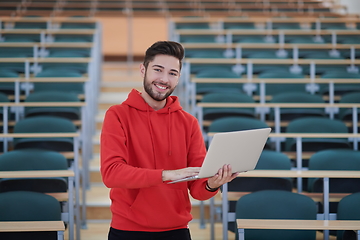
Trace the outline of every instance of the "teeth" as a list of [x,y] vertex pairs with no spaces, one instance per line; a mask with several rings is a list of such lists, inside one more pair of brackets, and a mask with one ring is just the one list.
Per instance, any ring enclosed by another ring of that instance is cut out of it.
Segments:
[[164,86],[155,85],[159,88],[164,90],[168,87],[162,87]]

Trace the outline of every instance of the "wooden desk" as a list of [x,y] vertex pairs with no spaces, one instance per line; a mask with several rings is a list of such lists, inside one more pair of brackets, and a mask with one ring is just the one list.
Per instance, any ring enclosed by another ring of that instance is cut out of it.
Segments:
[[[74,208],[74,197],[73,193],[75,172],[71,170],[41,170],[37,171],[0,171],[0,178],[40,178],[63,177],[68,177],[68,198],[64,200],[64,195],[60,193],[54,193],[49,194],[56,198],[60,201],[68,201],[68,206],[69,212],[67,221],[69,225],[69,240],[74,240],[74,221],[75,217]],[[36,222],[33,223],[24,227],[34,228],[33,232],[34,231],[39,231],[41,230],[36,230],[39,226],[35,224]],[[11,226],[17,227],[21,231],[29,231],[24,229],[19,226],[12,224]],[[44,223],[44,227],[45,229],[49,228],[48,223]],[[77,225],[77,236],[80,236],[78,231],[80,231]],[[0,225],[0,230],[2,230],[3,224],[2,221]],[[45,231],[62,231],[60,230],[42,230]],[[81,217],[77,213],[77,218]],[[49,226],[54,226],[53,224]]]
[[[243,173],[240,173],[238,177],[271,177],[298,178],[323,178],[323,189],[324,216],[324,220],[329,220],[329,178],[360,178],[360,171],[317,171],[313,170],[305,171],[283,170],[254,170]],[[222,188],[222,209],[223,231],[223,240],[228,240],[228,232],[227,225],[229,221],[228,200],[228,187],[225,183]],[[212,232],[215,230],[212,228]],[[213,228],[215,226],[210,226]]]
[[277,229],[310,230],[357,230],[357,239],[360,240],[360,221],[346,220],[298,220],[288,219],[284,220],[274,219],[236,219],[237,224],[239,240],[245,240],[244,233],[244,229]]
[[45,231],[57,231],[58,233],[58,240],[62,240],[64,239],[64,235],[65,227],[63,222],[61,221],[28,221],[20,222],[22,221],[17,221],[15,222],[0,222],[0,232],[24,232]]

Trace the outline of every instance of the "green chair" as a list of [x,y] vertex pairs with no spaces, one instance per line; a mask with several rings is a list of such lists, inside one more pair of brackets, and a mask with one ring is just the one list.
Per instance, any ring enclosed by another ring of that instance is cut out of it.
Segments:
[[63,29],[95,29],[96,27],[96,23],[87,23],[71,22],[62,22],[60,28]]
[[[13,131],[15,133],[74,133],[77,131],[76,127],[73,122],[67,119],[58,117],[50,116],[36,116],[23,119],[16,122]],[[70,152],[74,151],[73,144],[73,138],[68,138],[51,137],[47,138],[14,138],[13,142],[13,146],[15,150],[19,149],[36,148],[54,151],[63,152]]]
[[[306,84],[294,83],[289,82],[291,83],[270,83],[265,85],[265,89],[266,95],[268,95],[272,96],[280,93],[287,92],[305,92],[306,90]],[[303,74],[294,74],[287,70],[279,71],[281,70],[272,70],[274,71],[268,70],[270,71],[266,71],[259,73],[258,78],[264,79],[268,78],[281,79],[301,79],[305,77]],[[258,88],[256,92],[257,95],[261,94],[260,93]]]
[[[34,83],[34,91],[57,91],[72,92],[78,94],[83,94],[84,92],[84,83],[80,82],[55,82],[55,80],[52,82],[38,82]],[[64,68],[49,68],[45,70],[44,70],[36,75],[37,78],[62,78],[73,77],[71,78],[84,77],[81,73],[77,71]]]
[[[360,79],[360,73],[353,73],[345,71],[337,70],[330,70],[321,75],[321,78],[326,79],[333,79],[331,78],[337,79],[335,78],[344,79]],[[342,95],[347,93],[356,91],[360,91],[360,84],[356,84],[336,83],[334,85],[334,94],[337,95]],[[329,94],[329,85],[327,84],[321,84],[320,87],[320,93],[324,95]]]
[[[59,202],[54,197],[41,193],[29,191],[12,191],[8,192],[0,193],[0,222],[15,221],[61,221],[61,210]],[[26,239],[49,240],[53,240],[57,239],[57,232],[39,232],[36,231],[32,232],[0,232],[0,239],[13,240]]]
[[[236,207],[236,219],[288,219],[311,220],[315,220],[316,218],[317,210],[315,202],[309,197],[288,191],[276,190],[264,190],[256,192],[241,197],[237,202]],[[255,230],[245,229],[245,240],[305,240],[303,239],[312,240],[316,239],[316,230],[269,230],[257,229]]]
[[[313,154],[309,160],[309,170],[349,170],[353,171],[360,170],[360,152],[356,150],[348,149],[329,149],[325,150],[319,151]],[[343,178],[341,179],[330,179],[330,192],[347,193],[356,192],[360,191],[360,183],[360,179],[349,179]],[[323,190],[322,178],[310,178],[308,182],[308,190],[312,192],[322,192]],[[359,184],[354,184],[358,180]]]
[[[68,170],[68,162],[64,155],[57,152],[39,149],[21,149],[19,150],[13,150],[0,155],[0,171],[28,171],[51,170]],[[57,177],[55,178],[6,178],[0,179],[0,192],[19,191],[32,191],[44,193],[67,192],[68,188],[66,178]]]
[[50,48],[49,51],[49,55],[46,57],[81,57],[86,58],[90,57],[90,49],[86,48],[80,48],[76,49],[70,48]]
[[93,35],[89,34],[80,35],[78,34],[72,35],[74,34],[56,34],[54,38],[54,42],[82,42],[86,43],[93,42]]
[[[288,133],[348,133],[348,129],[344,122],[336,119],[332,119],[325,117],[303,117],[291,121],[288,125],[286,131]],[[348,139],[342,138],[302,138],[302,151],[318,151],[327,149],[331,149],[342,148],[349,149],[351,146]],[[285,151],[296,151],[296,140],[288,137],[285,141]]]
[[46,29],[47,27],[47,22],[43,21],[45,22],[30,22],[30,19],[29,22],[16,22],[14,26],[15,29]]
[[[203,94],[213,92],[242,92],[242,84],[234,83],[197,83],[196,86],[196,93],[199,94]],[[215,69],[211,69],[200,71],[196,74],[197,79],[198,78],[241,78],[241,76],[237,74],[230,70],[219,68]]]
[[[309,170],[349,170],[353,171],[360,170],[360,152],[350,149],[330,149],[326,150],[319,151],[312,155],[309,161]],[[360,179],[356,178],[330,178],[329,191],[331,193],[351,193],[360,192]],[[310,192],[323,192],[323,178],[309,178],[307,190]],[[337,202],[330,202],[330,213],[336,213],[337,209]],[[322,210],[322,207],[318,208]]]
[[[255,129],[264,128],[269,128],[269,126],[263,121],[255,118],[247,117],[231,116],[229,117],[225,117],[214,120],[210,125],[208,129],[208,132],[225,132],[238,131]],[[265,146],[266,149],[271,149],[270,142],[270,140],[268,140]]]
[[[240,116],[255,117],[255,108],[235,108],[224,107],[220,108],[203,108],[203,120],[214,120],[218,118],[230,116]],[[252,97],[242,93],[232,93],[211,93],[205,94],[201,100],[202,103],[255,103]]]
[[[339,103],[360,103],[360,91],[358,92],[353,92],[342,95],[340,100]],[[349,120],[348,121],[352,120],[352,113],[353,115],[352,109],[342,108],[339,109],[338,119],[339,119],[343,121]],[[360,109],[357,109],[358,116],[358,120],[360,117]]]
[[206,49],[193,49],[186,51],[186,57],[189,58],[224,58],[224,50],[220,49],[210,49],[212,50]]
[[216,41],[216,37],[213,35],[180,35],[180,42],[183,43],[215,43]]
[[270,127],[265,122],[258,119],[247,117],[236,117],[232,116],[234,117],[226,117],[217,119],[213,121],[209,127],[209,132],[226,132],[235,131],[248,130],[262,128],[266,128]]
[[250,22],[224,22],[223,28],[226,29],[255,29],[255,27],[254,23]]
[[3,37],[5,42],[40,42],[40,34],[4,34]]
[[[80,107],[25,107],[24,114],[25,118],[35,116],[54,116],[61,117],[72,120],[81,120],[81,111]],[[77,94],[71,92],[55,91],[42,91],[36,92],[36,91],[31,93],[26,97],[25,102],[78,102],[80,101]]]
[[[228,192],[244,192],[242,193],[254,192],[264,190],[275,190],[292,191],[292,184],[291,179],[287,178],[273,178],[259,177],[243,178],[239,177],[228,183]],[[289,158],[285,154],[271,150],[263,150],[262,154],[261,154],[255,169],[262,170],[291,170],[291,162]],[[229,201],[229,212],[235,212],[236,205],[236,201]],[[234,231],[235,227],[234,222],[228,222],[228,230]]]
[[[347,28],[346,23],[330,23],[322,22],[321,25],[321,29],[332,30],[346,30]],[[313,23],[312,25],[312,29],[316,29],[316,23]]]
[[[354,193],[345,197],[341,199],[338,205],[337,214],[337,220],[360,220],[360,192],[356,193]],[[337,240],[356,240],[356,233],[353,231],[337,231]]]
[[[270,103],[326,103],[321,96],[304,92],[298,92],[285,92],[274,95],[270,101]],[[281,108],[280,110],[281,120],[290,121],[297,118],[301,117],[310,116],[318,116],[322,117],[325,116],[325,112],[324,108]],[[271,109],[270,114],[270,119],[274,119],[274,111],[275,110]]]
[[209,23],[203,22],[201,23],[176,23],[176,29],[208,29],[210,28]]
[[[0,82],[0,92],[5,94],[8,95],[14,95],[15,91],[15,84],[11,82]],[[0,78],[13,78],[14,80],[19,77],[19,74],[14,70],[4,68],[0,68]]]

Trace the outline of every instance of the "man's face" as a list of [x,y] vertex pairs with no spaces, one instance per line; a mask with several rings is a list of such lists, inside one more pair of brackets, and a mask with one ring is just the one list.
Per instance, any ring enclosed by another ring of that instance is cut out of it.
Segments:
[[172,56],[166,55],[156,55],[153,61],[149,62],[147,69],[143,64],[140,68],[142,76],[144,80],[144,89],[149,96],[153,99],[157,101],[162,101],[171,95],[178,83],[180,75],[180,64],[178,59]]

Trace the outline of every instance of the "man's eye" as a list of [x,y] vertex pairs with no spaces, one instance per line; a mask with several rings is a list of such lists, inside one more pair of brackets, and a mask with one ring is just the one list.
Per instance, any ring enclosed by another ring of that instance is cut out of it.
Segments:
[[175,76],[177,76],[177,73],[170,73],[170,75]]
[[162,70],[160,69],[154,69],[154,71],[160,72]]

